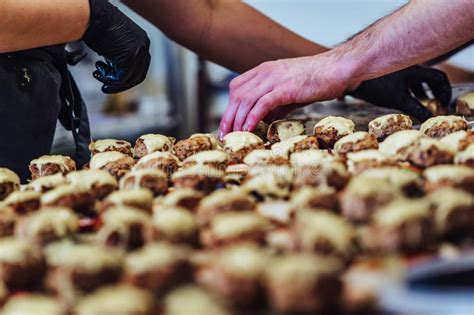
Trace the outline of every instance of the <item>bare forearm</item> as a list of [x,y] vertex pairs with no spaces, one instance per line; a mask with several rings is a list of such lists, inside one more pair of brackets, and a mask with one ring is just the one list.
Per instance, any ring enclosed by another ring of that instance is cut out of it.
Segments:
[[2,12],[2,17],[0,20],[0,53],[10,52],[67,42],[80,39],[86,30],[89,20],[89,0],[2,0],[0,3],[0,12]]
[[378,77],[416,64],[425,62],[452,50],[474,38],[474,2],[470,0],[439,1],[433,0],[414,0],[389,16],[379,21],[344,44],[336,48],[333,53],[343,60],[348,62],[353,70],[354,81],[362,81]]
[[318,54],[328,49],[311,42],[288,30],[241,1],[237,0],[197,0],[187,1],[165,0],[142,0],[138,1],[124,0],[126,4],[146,18],[164,32],[169,37],[206,58],[236,71],[242,72],[254,67],[265,61]]

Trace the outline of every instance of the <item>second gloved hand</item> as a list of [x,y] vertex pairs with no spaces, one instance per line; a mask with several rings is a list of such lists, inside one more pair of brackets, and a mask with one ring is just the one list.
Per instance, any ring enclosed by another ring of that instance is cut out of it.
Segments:
[[432,116],[431,112],[422,105],[417,99],[427,98],[423,83],[429,87],[434,97],[440,102],[443,107],[447,107],[451,99],[452,89],[449,80],[444,72],[431,68],[420,66],[412,66],[412,67],[389,74],[382,77],[362,82],[360,86],[354,91],[348,94],[378,106],[396,109],[414,117],[421,121],[425,120]]
[[145,31],[141,28],[107,0],[89,0],[91,9],[90,25],[83,37],[83,41],[93,50],[105,58],[105,62],[100,61],[96,63],[96,70],[93,74],[96,79],[103,83],[102,91],[105,93],[116,93],[124,91],[133,87],[141,83],[145,78],[149,68],[151,57],[149,51],[150,41]]

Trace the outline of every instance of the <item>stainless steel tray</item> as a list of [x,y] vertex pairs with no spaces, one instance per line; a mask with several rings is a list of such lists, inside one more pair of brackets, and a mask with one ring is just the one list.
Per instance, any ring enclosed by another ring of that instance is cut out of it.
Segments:
[[[344,100],[338,100],[316,103],[307,106],[295,112],[290,116],[307,121],[307,131],[311,133],[315,123],[321,119],[329,115],[338,116],[343,116],[354,121],[358,130],[367,130],[367,126],[370,121],[382,115],[393,113],[399,113],[401,112],[391,109],[379,107],[373,105],[347,96]],[[455,102],[460,95],[474,91],[474,84],[462,84],[458,85],[453,85],[453,91],[452,102]],[[468,121],[474,121],[474,116],[470,117],[466,117]]]

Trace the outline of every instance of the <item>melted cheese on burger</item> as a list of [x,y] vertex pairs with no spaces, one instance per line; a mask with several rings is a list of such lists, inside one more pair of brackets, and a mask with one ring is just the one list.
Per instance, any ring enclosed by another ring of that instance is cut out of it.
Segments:
[[456,154],[454,161],[457,164],[463,164],[469,161],[474,161],[474,143],[472,144],[471,144],[463,151]]
[[416,200],[406,199],[399,199],[392,202],[386,206],[380,209],[375,213],[374,218],[375,224],[380,227],[385,228],[396,228],[403,224],[403,223],[408,222],[415,220],[429,218],[430,214],[430,204],[427,200],[423,199]]
[[455,153],[459,151],[459,149],[461,141],[465,139],[468,135],[468,134],[465,130],[461,130],[447,135],[440,139],[440,142],[444,144],[445,146],[449,147],[451,151]]
[[138,223],[141,224],[146,224],[150,221],[150,217],[142,211],[135,208],[124,206],[119,206],[117,207],[112,207],[102,214],[101,218],[105,226],[109,228],[121,228],[126,229],[132,224]]
[[90,164],[90,168],[93,169],[100,169],[107,165],[107,164],[116,162],[120,160],[128,157],[128,156],[122,153],[114,151],[109,151],[111,152],[106,152],[95,154],[91,159]]
[[454,211],[460,208],[469,209],[474,210],[474,196],[471,194],[462,190],[451,188],[443,188],[437,190],[433,192],[428,195],[428,199],[434,204],[436,208],[434,218],[438,229],[442,231],[447,224],[448,216]]
[[298,136],[295,136],[274,144],[271,146],[271,150],[274,155],[277,156],[283,156],[283,157],[287,156],[294,151],[295,146],[302,141],[308,138],[308,136],[306,135],[302,135]]
[[265,232],[269,227],[269,222],[254,212],[228,212],[217,215],[211,222],[212,231],[215,236],[221,239],[226,239],[237,238],[245,234],[255,232]]
[[344,253],[348,253],[353,250],[354,239],[356,234],[351,224],[338,215],[325,211],[307,211],[303,210],[298,212],[296,218],[298,229],[299,241],[303,248],[314,248],[315,244],[322,240],[328,241],[335,248],[337,252]]
[[405,158],[399,155],[400,151],[412,145],[420,138],[424,136],[422,133],[416,130],[403,130],[394,133],[386,138],[379,146],[379,150],[388,156],[392,156],[398,158]]
[[9,263],[20,263],[27,262],[33,260],[39,261],[42,257],[41,252],[38,248],[33,245],[30,241],[26,240],[11,238],[0,238],[0,262]]
[[2,315],[27,315],[31,314],[38,315],[65,315],[66,312],[60,301],[52,297],[44,295],[34,294],[27,294],[23,293],[23,294],[15,296],[8,300],[8,301],[0,313]]
[[222,148],[219,142],[213,134],[207,133],[197,133],[195,134],[194,134],[189,137],[190,139],[198,137],[207,137],[211,143],[212,145],[212,150],[218,150],[222,149]]
[[391,196],[395,197],[397,196],[401,196],[400,190],[387,184],[386,180],[379,178],[371,177],[367,177],[359,175],[353,177],[346,188],[345,192],[357,198],[365,198],[378,195],[383,196]]
[[204,165],[196,165],[189,168],[177,170],[174,174],[173,172],[172,179],[174,180],[179,178],[188,177],[198,176],[209,177],[215,177],[219,178],[224,177],[224,171],[220,170],[216,168]]
[[240,189],[220,189],[213,192],[201,200],[199,207],[209,208],[227,204],[240,200],[249,201],[248,195]]
[[281,158],[287,159],[287,155],[279,155],[277,156],[272,150],[258,149],[257,150],[253,150],[253,151],[246,155],[243,161],[246,164],[251,166],[260,165],[271,164],[272,159]]
[[165,315],[196,315],[200,314],[211,315],[230,315],[231,313],[224,308],[218,301],[205,290],[196,286],[187,285],[174,290],[165,297],[164,303]]
[[139,190],[141,187],[141,180],[145,177],[151,177],[158,181],[159,180],[163,181],[167,181],[168,177],[166,173],[161,170],[157,169],[135,169],[128,173],[123,177],[122,177],[120,181],[120,185],[121,189],[125,189],[126,184],[132,177],[133,181],[133,186],[134,190]]
[[370,150],[365,150],[356,152],[352,152],[347,154],[348,162],[359,163],[357,162],[368,161],[374,161],[383,162],[391,159],[379,150],[372,149]]
[[90,143],[89,148],[92,151],[103,152],[109,148],[119,149],[124,148],[129,150],[131,149],[131,145],[129,142],[121,140],[111,139],[101,139]]
[[122,263],[122,257],[119,251],[97,245],[81,244],[75,244],[65,241],[52,244],[45,249],[48,265],[57,267],[78,268],[89,271],[98,271],[103,268],[120,268]]
[[57,187],[66,183],[66,179],[61,173],[57,173],[57,174],[41,177],[31,182],[27,185],[27,188],[40,193],[41,192],[46,188],[53,188]]
[[147,189],[143,188],[137,188],[139,189],[127,190],[122,190],[116,191],[107,196],[106,200],[116,205],[136,204],[151,205],[153,201],[153,195],[151,191]]
[[168,152],[165,152],[157,151],[146,155],[140,159],[137,163],[137,165],[144,164],[150,161],[155,160],[164,160],[175,161],[179,164],[180,162],[178,158],[174,155]]
[[116,285],[102,288],[87,296],[78,303],[75,314],[80,315],[110,315],[114,314],[121,315],[152,315],[154,304],[154,300],[152,295],[146,291],[129,285]]
[[293,208],[299,207],[303,207],[308,206],[311,201],[318,198],[322,196],[332,195],[336,193],[336,190],[332,187],[325,185],[319,185],[321,186],[314,187],[308,186],[304,186],[293,193],[290,201]]
[[292,215],[294,212],[290,204],[286,201],[268,201],[257,204],[256,212],[263,217],[268,219],[272,221],[275,221],[282,224],[289,224],[292,218]]
[[467,124],[466,120],[462,117],[451,115],[447,116],[439,116],[433,117],[427,120],[421,125],[420,130],[423,134],[427,134],[427,133],[431,128],[439,126],[442,124],[446,123],[450,126],[454,126],[456,124],[460,124],[458,123],[465,124],[467,128]]
[[217,264],[223,269],[237,276],[242,277],[256,278],[260,276],[266,268],[268,261],[268,255],[255,245],[251,244],[242,244],[225,248],[217,257]]
[[224,137],[224,145],[225,149],[235,152],[247,147],[258,144],[263,144],[263,140],[256,135],[250,132],[236,131],[237,132],[232,132],[228,134]]
[[187,158],[183,161],[183,165],[184,164],[191,162],[195,162],[196,164],[213,163],[224,163],[228,160],[227,153],[217,150],[210,150],[208,151],[202,151],[195,154]]
[[425,151],[434,148],[441,151],[451,152],[451,148],[440,141],[436,139],[431,138],[427,138],[423,137],[425,138],[420,138],[416,143],[417,149]]
[[153,215],[153,223],[156,228],[161,232],[167,236],[172,237],[189,237],[193,236],[196,232],[198,228],[197,223],[194,217],[190,212],[185,209],[176,207],[161,207],[155,211]]
[[474,170],[466,166],[460,165],[437,165],[439,166],[428,167],[423,173],[423,174],[427,181],[432,182],[437,182],[445,180],[456,182],[462,181],[466,178],[474,177]]
[[337,159],[326,150],[319,150],[311,149],[293,153],[290,158],[291,164],[294,167],[309,166],[320,165],[321,163],[330,162]]
[[7,205],[12,205],[17,203],[21,203],[31,201],[38,200],[41,198],[41,194],[37,192],[33,191],[13,191],[3,202]]
[[0,168],[0,184],[7,183],[12,183],[19,187],[20,184],[20,179],[18,175],[14,172],[7,168]]
[[355,125],[353,121],[349,119],[342,117],[332,116],[328,116],[316,123],[314,129],[316,130],[317,127],[322,127],[325,129],[332,128],[336,130],[338,132],[339,136],[346,135],[355,132]]
[[261,195],[265,196],[280,197],[284,197],[288,196],[289,192],[289,182],[282,177],[276,176],[271,173],[267,174],[261,174],[257,176],[251,178],[244,183],[242,187],[243,191],[248,192],[246,193],[256,192]]
[[172,152],[173,147],[173,143],[171,139],[169,137],[159,134],[147,134],[142,136],[138,138],[144,141],[143,142],[149,154],[150,153],[157,151],[162,151],[164,150],[164,146],[167,145],[167,150],[168,152]]
[[68,182],[74,185],[79,185],[85,187],[89,189],[96,185],[109,185],[114,187],[118,186],[117,180],[111,174],[106,171],[96,169],[92,170],[83,170],[69,173],[66,177]]
[[128,273],[136,274],[143,273],[170,266],[186,257],[186,249],[163,242],[158,242],[146,246],[128,255],[125,261],[125,267]]
[[272,284],[277,286],[282,285],[290,285],[293,283],[297,283],[302,284],[307,283],[312,289],[321,276],[335,275],[339,272],[342,266],[337,259],[309,254],[300,253],[298,254],[289,254],[273,259],[272,263],[269,264],[266,273],[266,279]]
[[458,98],[458,102],[463,102],[467,105],[469,109],[474,110],[474,92],[470,92],[463,95]]
[[334,146],[334,150],[337,152],[341,151],[342,147],[346,144],[350,143],[355,144],[365,140],[368,140],[370,137],[369,133],[362,131],[358,131],[360,132],[355,132],[346,136],[345,136],[336,142]]
[[269,127],[269,133],[276,132],[281,142],[282,141],[300,135],[304,135],[306,129],[303,121],[297,120],[278,120],[271,123]]
[[40,166],[46,164],[55,164],[60,166],[62,171],[68,170],[70,169],[66,166],[73,160],[71,158],[67,156],[57,155],[45,155],[31,161],[29,165],[36,165]]
[[369,169],[362,172],[359,176],[364,177],[380,179],[384,180],[391,184],[397,186],[395,187],[401,188],[407,185],[412,183],[421,184],[421,178],[417,173],[407,170],[395,167],[383,167],[379,168]]
[[63,237],[76,232],[79,228],[79,218],[73,211],[67,208],[43,208],[43,209],[32,214],[27,217],[27,234],[35,236],[43,232],[52,232],[54,236]]
[[190,188],[183,188],[171,192],[169,193],[162,199],[161,204],[163,206],[176,206],[181,200],[189,198],[195,198],[199,199],[203,197],[203,195],[201,192],[194,190]]
[[85,188],[78,185],[69,184],[65,185],[59,186],[54,189],[47,192],[41,196],[41,203],[44,204],[49,204],[53,203],[66,196],[84,192]]
[[398,124],[398,125],[402,124],[407,125],[408,128],[412,128],[413,123],[410,117],[406,115],[400,114],[388,114],[379,117],[371,121],[368,126],[372,129],[384,129],[388,128],[391,124]]

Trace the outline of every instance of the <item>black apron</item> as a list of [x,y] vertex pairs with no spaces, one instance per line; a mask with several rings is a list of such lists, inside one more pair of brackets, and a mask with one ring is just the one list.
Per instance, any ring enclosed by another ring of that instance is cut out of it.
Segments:
[[0,55],[0,167],[7,167],[18,173],[23,181],[29,177],[28,165],[31,160],[42,155],[49,154],[51,149],[58,118],[65,128],[72,131],[76,145],[76,162],[80,167],[87,162],[90,155],[87,147],[90,140],[90,133],[86,107],[77,87],[67,68],[67,63],[75,64],[78,54],[68,54],[62,45],[48,47]]

